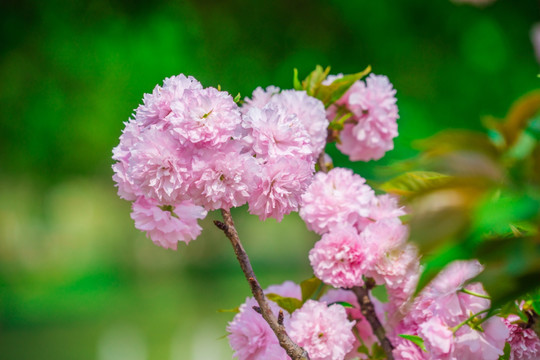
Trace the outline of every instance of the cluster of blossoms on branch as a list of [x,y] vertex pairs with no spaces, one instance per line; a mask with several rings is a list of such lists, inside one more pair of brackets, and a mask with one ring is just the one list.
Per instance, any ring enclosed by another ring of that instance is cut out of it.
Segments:
[[[307,352],[311,360],[330,360],[378,358],[381,351],[396,359],[497,359],[504,354],[505,343],[511,345],[511,359],[540,359],[540,341],[533,330],[523,328],[511,317],[486,316],[491,303],[481,283],[467,283],[483,270],[477,261],[454,262],[415,297],[415,291],[421,271],[418,250],[408,239],[408,228],[401,219],[405,212],[397,197],[386,194],[377,195],[362,177],[345,168],[327,168],[330,161],[325,153],[326,142],[336,141],[338,149],[355,161],[378,160],[393,147],[393,140],[397,135],[398,111],[394,89],[386,76],[372,74],[363,82],[363,74],[328,76],[328,71],[314,73],[294,90],[282,90],[276,87],[258,88],[241,104],[228,93],[212,87],[205,88],[194,78],[180,75],[168,78],[150,94],[145,94],[143,101],[125,127],[118,146],[113,151],[114,177],[120,197],[133,202],[131,215],[137,227],[161,247],[176,249],[179,240],[188,243],[202,232],[197,222],[210,211],[248,205],[249,212],[264,220],[271,217],[281,221],[285,214],[298,211],[308,228],[321,236],[309,254],[309,260],[320,287],[311,291],[289,281],[265,289],[271,311],[291,340]],[[289,355],[262,313],[259,300],[249,297],[226,329],[234,355],[241,360],[287,360]],[[378,300],[371,291],[376,287],[385,289],[388,299]]]

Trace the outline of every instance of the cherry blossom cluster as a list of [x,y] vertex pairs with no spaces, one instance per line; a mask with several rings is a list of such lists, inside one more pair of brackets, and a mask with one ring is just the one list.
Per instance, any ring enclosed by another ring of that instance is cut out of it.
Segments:
[[[348,169],[338,168],[316,172],[316,163],[326,162],[325,147],[328,141],[336,141],[338,149],[355,161],[377,160],[392,148],[397,132],[398,111],[394,89],[386,76],[371,74],[365,81],[355,78],[335,101],[324,102],[313,96],[316,92],[307,81],[306,90],[282,90],[274,86],[259,88],[242,101],[219,89],[203,86],[193,77],[181,75],[168,78],[143,98],[143,102],[125,125],[119,145],[113,149],[114,177],[120,197],[132,202],[132,218],[136,226],[161,247],[175,249],[180,241],[187,243],[199,236],[202,230],[198,223],[210,211],[247,205],[250,213],[264,220],[270,217],[280,221],[289,213],[298,211],[307,228],[321,236],[308,254],[314,275],[321,281],[320,291],[304,297],[301,286],[289,281],[265,289],[271,310],[294,342],[308,352],[311,360],[365,359],[374,356],[380,341],[356,291],[360,288],[370,290],[375,286],[387,293],[386,301],[378,300],[371,292],[368,299],[392,346],[394,359],[499,359],[507,343],[511,346],[510,359],[540,359],[540,340],[534,331],[524,327],[515,316],[487,316],[491,303],[481,283],[469,282],[483,270],[478,261],[459,261],[451,264],[417,295],[413,296],[421,273],[420,258],[416,246],[408,241],[409,231],[401,219],[406,213],[398,198],[388,194],[377,195],[361,176]],[[227,328],[230,344],[238,360],[285,360],[289,358],[270,326],[261,316],[256,299],[247,298]],[[342,75],[325,76],[317,86],[338,89],[348,78]]]

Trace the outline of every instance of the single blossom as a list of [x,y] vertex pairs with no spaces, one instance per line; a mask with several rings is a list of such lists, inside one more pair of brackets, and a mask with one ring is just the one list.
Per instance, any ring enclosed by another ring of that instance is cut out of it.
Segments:
[[509,335],[509,331],[501,317],[494,316],[482,323],[482,331],[476,330],[468,326],[462,326],[455,334],[455,350],[453,354],[453,359],[472,359],[497,360],[500,356],[504,354],[504,348],[506,340]]
[[428,352],[433,359],[445,360],[450,358],[454,345],[454,339],[452,331],[445,322],[436,316],[419,325],[419,334],[422,338]]
[[143,197],[139,197],[133,204],[131,217],[135,222],[135,227],[140,230],[145,232],[153,242],[162,247],[176,250],[178,242],[182,241],[187,244],[201,233],[201,229],[196,220],[205,218],[207,213],[202,207],[194,205],[191,201],[184,201],[174,205],[161,206],[154,200]]
[[261,165],[261,171],[256,177],[255,186],[248,201],[250,214],[258,215],[261,220],[271,217],[281,222],[284,215],[294,211],[298,211],[301,196],[311,182],[314,170],[312,162],[308,160],[289,157],[281,157],[276,160],[271,160],[266,163]]
[[329,231],[334,227],[349,224],[355,227],[358,231],[362,231],[371,221],[369,218],[370,210],[376,202],[374,191],[365,183],[365,179],[348,169],[340,168],[334,168],[326,174],[321,172],[316,174],[311,184],[302,197],[302,205],[299,213],[309,229],[321,235]]
[[510,315],[505,319],[503,320],[509,331],[509,335],[506,341],[508,342],[511,347],[510,360],[536,360],[540,359],[540,340],[533,328],[524,328],[519,322],[520,318],[516,315]]
[[[280,346],[277,338],[266,321],[265,321],[262,316],[252,308],[259,305],[254,298],[247,298],[245,303],[240,306],[239,312],[229,324],[227,328],[229,343],[234,352],[233,356],[241,360],[288,360],[289,358],[284,349]],[[274,303],[269,301],[268,303],[273,313],[277,318],[280,308]],[[284,312],[284,321],[287,326],[289,319],[288,312]]]
[[371,74],[364,82],[360,80],[353,84],[342,98],[337,102],[337,106],[344,106],[354,115],[340,133],[340,142],[337,146],[339,150],[350,157],[351,161],[360,161],[378,160],[388,151],[393,149],[393,140],[398,134],[397,127],[398,111],[395,94],[396,92],[386,76]]
[[284,283],[277,285],[272,285],[266,288],[264,291],[265,294],[269,294],[272,293],[277,294],[283,297],[288,297],[295,298],[301,300],[302,298],[301,286],[291,281],[285,281]]
[[306,350],[312,360],[342,360],[352,349],[355,339],[352,330],[354,323],[348,320],[346,310],[340,305],[334,305],[328,306],[326,302],[319,302],[312,300],[308,300],[303,306],[292,314],[288,331],[291,339]]

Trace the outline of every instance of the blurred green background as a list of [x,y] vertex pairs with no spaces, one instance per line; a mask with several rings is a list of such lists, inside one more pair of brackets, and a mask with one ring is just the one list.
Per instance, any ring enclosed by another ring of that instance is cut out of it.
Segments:
[[[376,179],[378,167],[416,154],[410,142],[449,127],[481,129],[480,118],[488,114],[503,118],[512,101],[538,86],[538,68],[530,38],[530,29],[540,18],[540,5],[534,0],[501,0],[484,9],[445,1],[339,0],[331,1],[313,0],[253,2],[245,0],[223,1],[55,1],[5,0],[0,5],[0,359],[132,359],[136,360],[231,359],[224,328],[233,315],[216,311],[236,307],[250,293],[226,239],[210,222],[220,216],[212,213],[203,223],[203,235],[187,247],[182,244],[177,252],[159,248],[135,229],[129,216],[130,204],[117,198],[111,176],[111,149],[116,146],[123,126],[146,93],[166,77],[181,73],[193,75],[206,86],[218,86],[234,94],[250,95],[255,87],[271,85],[292,88],[292,68],[298,68],[302,78],[318,64],[332,66],[333,73],[361,71],[370,63],[374,73],[388,75],[398,92],[400,135],[393,150],[382,161],[353,165],[329,148],[337,165],[350,166],[369,179]],[[263,287],[289,279],[298,282],[310,276],[307,254],[315,239],[295,214],[287,217],[279,226],[272,220],[262,223],[238,208],[237,226]]]

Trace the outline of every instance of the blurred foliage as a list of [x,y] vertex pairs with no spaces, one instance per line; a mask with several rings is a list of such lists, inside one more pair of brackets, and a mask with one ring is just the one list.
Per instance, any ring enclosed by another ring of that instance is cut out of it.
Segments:
[[[249,293],[227,242],[212,226],[213,213],[203,224],[203,237],[176,252],[160,249],[133,228],[128,203],[117,198],[111,179],[111,150],[117,143],[122,127],[146,93],[168,76],[180,73],[193,75],[206,86],[221,85],[224,90],[248,97],[256,86],[275,85],[291,89],[294,67],[303,77],[317,64],[330,65],[335,73],[354,73],[371,65],[374,73],[388,75],[398,92],[400,134],[391,153],[376,163],[351,163],[331,145],[328,149],[336,165],[351,167],[374,183],[392,175],[376,169],[424,151],[427,170],[454,176],[437,195],[452,200],[455,206],[439,208],[447,214],[434,220],[427,235],[441,236],[446,224],[460,224],[452,239],[494,226],[493,239],[473,246],[489,246],[504,254],[500,276],[526,276],[534,268],[528,221],[538,198],[532,191],[539,178],[538,147],[539,120],[528,122],[525,138],[512,135],[513,126],[494,127],[487,138],[474,132],[442,133],[458,142],[431,139],[450,148],[410,147],[412,141],[433,135],[443,128],[481,129],[480,118],[488,114],[501,119],[515,99],[538,87],[538,69],[528,31],[539,18],[537,1],[499,1],[484,10],[447,1],[337,0],[251,2],[246,0],[218,1],[135,1],[115,0],[67,1],[5,0],[0,3],[0,224],[0,346],[2,359],[228,359],[231,355],[225,340],[220,340],[231,314],[216,313],[219,308],[235,308]],[[311,275],[306,255],[315,238],[295,215],[287,217],[278,227],[272,220],[262,223],[238,209],[236,222],[263,286],[289,279],[299,281]],[[444,239],[449,254],[470,256],[469,249]],[[490,221],[497,207],[514,207],[511,217]],[[501,142],[515,145],[501,158]],[[516,107],[516,124],[529,113]],[[470,225],[470,211],[480,213],[474,225]],[[403,170],[413,170],[413,163],[399,163]],[[507,248],[509,232],[517,245]],[[457,184],[462,175],[468,176],[466,184]],[[491,191],[501,182],[504,192]],[[460,205],[469,211],[452,211]]]

